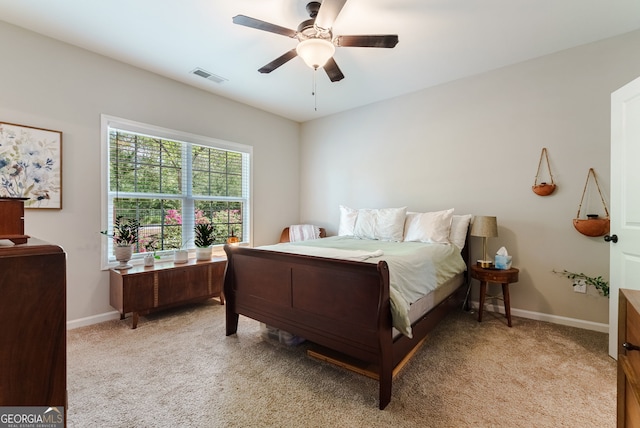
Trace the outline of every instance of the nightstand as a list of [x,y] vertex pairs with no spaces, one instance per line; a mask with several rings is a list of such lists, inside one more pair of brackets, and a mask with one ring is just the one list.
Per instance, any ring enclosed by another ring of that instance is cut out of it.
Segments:
[[505,312],[509,327],[512,327],[510,307],[509,284],[518,281],[519,270],[515,268],[506,269],[482,268],[476,265],[471,265],[471,277],[480,281],[480,290],[478,316],[478,322],[482,322],[482,316],[484,308],[487,286],[488,282],[498,283],[502,285],[502,289]]

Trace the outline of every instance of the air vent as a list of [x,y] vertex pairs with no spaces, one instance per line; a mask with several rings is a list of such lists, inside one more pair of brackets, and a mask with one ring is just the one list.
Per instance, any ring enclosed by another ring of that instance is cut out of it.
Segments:
[[204,78],[220,84],[221,83],[222,83],[229,80],[227,79],[209,72],[201,68],[195,68],[195,69],[191,71],[191,73]]

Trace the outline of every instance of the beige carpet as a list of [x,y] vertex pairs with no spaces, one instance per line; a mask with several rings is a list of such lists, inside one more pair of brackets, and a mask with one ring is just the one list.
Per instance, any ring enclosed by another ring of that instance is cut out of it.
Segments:
[[136,330],[130,329],[130,320],[114,321],[68,331],[68,427],[478,427],[615,427],[616,362],[607,356],[607,334],[598,333],[515,317],[511,330],[499,314],[487,313],[482,323],[477,322],[474,314],[461,311],[451,315],[438,326],[421,349],[394,381],[391,404],[381,412],[377,406],[378,389],[375,381],[305,356],[306,344],[290,347],[262,338],[258,322],[241,317],[237,336],[225,337],[224,308],[213,301],[142,317]]

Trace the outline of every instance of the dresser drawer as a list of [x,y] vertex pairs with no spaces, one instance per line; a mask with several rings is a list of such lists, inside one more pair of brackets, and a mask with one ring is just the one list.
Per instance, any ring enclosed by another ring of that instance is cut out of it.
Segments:
[[636,427],[640,426],[640,395],[639,393],[637,371],[632,368],[630,364],[627,355],[620,354],[618,357],[618,411],[618,427]]
[[625,385],[626,392],[625,393],[625,407],[626,411],[625,418],[625,427],[636,427],[640,426],[640,404],[637,400],[633,390],[633,386],[627,381]]
[[[636,346],[640,346],[640,314],[631,302],[627,301],[626,337],[625,341]],[[640,351],[625,351],[630,364],[637,374],[640,374]]]
[[617,397],[617,428],[640,427],[640,350],[630,350],[622,344],[627,343],[636,347],[640,347],[640,290],[620,290],[619,295],[618,352]]

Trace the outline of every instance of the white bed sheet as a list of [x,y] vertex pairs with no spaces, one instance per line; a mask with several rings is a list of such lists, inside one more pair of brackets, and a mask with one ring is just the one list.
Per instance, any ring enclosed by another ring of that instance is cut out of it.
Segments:
[[457,247],[450,244],[439,244],[415,242],[394,242],[358,239],[351,236],[336,236],[327,238],[257,247],[259,249],[332,258],[358,260],[370,263],[377,263],[383,259],[389,265],[390,285],[390,294],[393,322],[394,327],[403,334],[412,337],[409,310],[412,304],[466,270],[466,265]]

